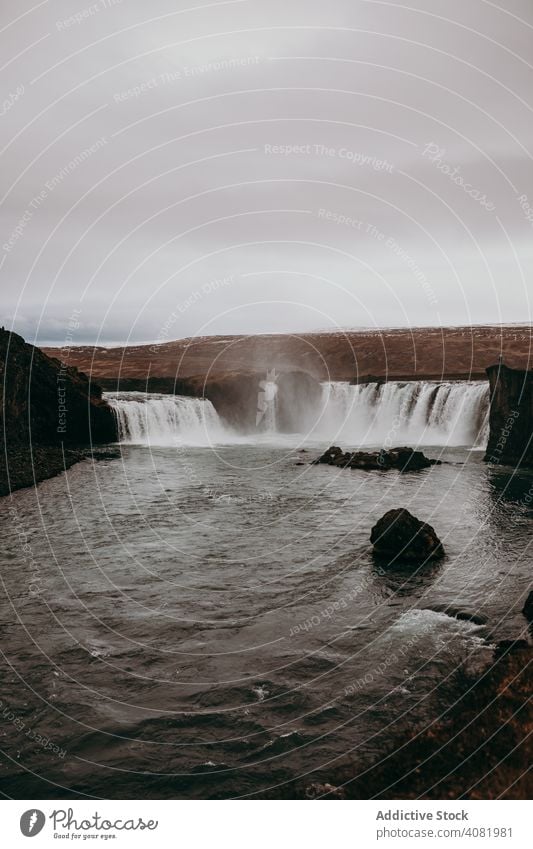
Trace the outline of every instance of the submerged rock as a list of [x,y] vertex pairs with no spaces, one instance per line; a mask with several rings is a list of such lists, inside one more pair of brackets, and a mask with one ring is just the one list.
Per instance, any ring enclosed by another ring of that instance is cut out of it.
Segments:
[[377,523],[372,529],[370,539],[374,547],[374,554],[390,563],[397,563],[408,562],[418,564],[444,556],[444,549],[434,529],[414,516],[406,508],[399,508],[388,511]]
[[433,465],[440,465],[441,461],[428,458],[421,452],[408,447],[399,447],[388,450],[383,449],[375,452],[344,452],[339,446],[331,446],[322,456],[315,460],[312,464],[326,464],[344,468],[386,471],[384,470],[396,469],[402,471],[414,471],[427,468]]

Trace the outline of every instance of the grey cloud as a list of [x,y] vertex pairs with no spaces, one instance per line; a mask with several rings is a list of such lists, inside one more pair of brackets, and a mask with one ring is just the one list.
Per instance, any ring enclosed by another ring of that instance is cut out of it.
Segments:
[[[5,148],[0,190],[2,317],[29,338],[60,343],[72,309],[81,308],[79,342],[156,339],[168,313],[184,304],[176,334],[309,330],[329,326],[392,325],[531,320],[527,283],[530,272],[533,193],[530,71],[532,11],[526,0],[518,0],[506,12],[486,3],[433,0],[407,10],[397,3],[304,0],[221,3],[124,0],[82,4],[75,10],[67,0],[34,8],[9,0],[3,4],[0,38],[8,64],[2,72],[1,146]],[[209,282],[232,275],[233,285],[196,297]],[[423,154],[430,143],[442,151],[438,162]]]

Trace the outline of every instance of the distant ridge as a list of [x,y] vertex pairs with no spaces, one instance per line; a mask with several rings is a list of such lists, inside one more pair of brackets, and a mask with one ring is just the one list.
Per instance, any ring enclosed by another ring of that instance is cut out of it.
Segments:
[[[218,336],[159,341],[151,344],[114,347],[71,346],[68,361],[96,379],[121,377],[145,380],[149,378],[182,378],[223,375],[229,372],[260,373],[273,368],[283,371],[303,371],[320,380],[337,380],[360,381],[368,376],[384,379],[486,379],[485,369],[502,358],[510,367],[528,369],[533,367],[532,325],[475,325],[462,327],[404,328],[376,329],[319,333]],[[61,358],[61,348],[44,348],[48,355]]]

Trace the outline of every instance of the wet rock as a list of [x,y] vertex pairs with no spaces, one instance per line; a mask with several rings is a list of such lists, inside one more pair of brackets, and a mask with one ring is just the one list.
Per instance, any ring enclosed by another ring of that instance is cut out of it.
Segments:
[[330,799],[345,799],[346,797],[343,789],[327,783],[314,783],[306,787],[305,794],[308,799],[314,800],[323,798]]
[[533,589],[529,594],[527,598],[522,611],[524,615],[530,624],[533,623]]
[[394,469],[404,472],[421,470],[436,465],[440,465],[441,461],[428,458],[421,452],[408,447],[399,447],[388,450],[383,449],[375,452],[344,452],[339,446],[331,446],[324,454],[313,462],[313,464],[326,464],[344,468],[383,471]]
[[518,638],[514,640],[508,639],[499,641],[496,645],[494,651],[494,658],[497,659],[512,652],[521,651],[530,651],[531,648],[527,640]]
[[386,561],[390,564],[405,562],[419,564],[444,556],[444,549],[433,527],[415,517],[406,508],[399,508],[388,511],[377,523],[372,529],[370,539],[373,544],[375,556]]
[[496,465],[507,464],[517,467],[533,467],[533,442],[531,435],[533,428],[533,370],[523,370],[511,368],[502,363],[487,368],[490,390],[489,436],[485,460]]
[[213,772],[222,771],[229,769],[228,764],[221,762],[222,763],[217,763],[213,761],[206,761],[206,762],[193,766],[191,771],[195,774],[201,774],[205,773],[209,774]]
[[313,464],[319,464],[340,465],[345,455],[341,448],[337,446],[332,446],[323,453],[320,457],[313,461]]

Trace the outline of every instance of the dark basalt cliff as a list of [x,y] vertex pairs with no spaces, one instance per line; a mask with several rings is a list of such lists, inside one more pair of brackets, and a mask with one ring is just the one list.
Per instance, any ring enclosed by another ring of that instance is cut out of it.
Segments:
[[19,336],[1,329],[0,334],[0,423],[3,443],[0,458],[0,495],[58,473],[83,456],[80,452],[72,451],[73,447],[115,441],[118,435],[113,411],[102,399],[102,391],[82,373],[46,356],[41,350],[27,343]]
[[73,445],[108,442],[116,440],[116,427],[113,412],[102,399],[102,391],[81,372],[45,355],[41,350],[25,342],[20,336],[1,330],[0,335],[0,399],[2,423],[6,441],[21,441],[52,445],[62,443]]
[[533,467],[533,371],[514,369],[500,364],[487,367],[490,389],[490,433],[485,460],[492,463],[528,467]]

